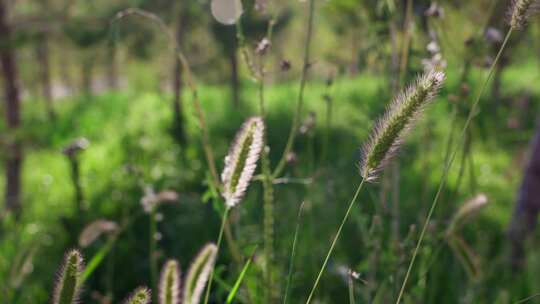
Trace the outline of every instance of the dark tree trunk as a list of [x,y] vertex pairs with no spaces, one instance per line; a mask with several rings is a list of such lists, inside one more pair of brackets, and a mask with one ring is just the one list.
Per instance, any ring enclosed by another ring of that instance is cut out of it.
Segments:
[[229,57],[231,72],[231,77],[230,81],[232,98],[233,104],[235,108],[238,108],[240,104],[240,86],[238,66],[238,58],[237,54],[236,47],[233,48],[235,49],[229,52]]
[[47,112],[50,120],[55,120],[55,114],[53,104],[53,100],[51,83],[49,55],[48,38],[46,33],[44,33],[39,37],[38,41],[36,53],[39,65],[39,72],[41,81],[41,85],[42,93],[44,99]]
[[[186,137],[185,133],[183,111],[182,94],[183,88],[182,84],[183,72],[180,60],[175,53],[175,65],[173,71],[173,90],[174,94],[173,101],[173,114],[174,112],[173,131],[175,140],[181,145],[184,145],[186,142]],[[185,31],[185,22],[182,21],[186,19],[180,13],[178,24],[177,23],[176,36],[177,42],[179,45],[183,45],[183,39]]]
[[72,180],[75,192],[75,200],[76,206],[78,213],[76,214],[80,215],[83,213],[83,209],[84,197],[80,179],[80,169],[78,157],[74,156],[70,158],[71,170]]
[[[6,106],[5,107],[6,121],[9,134],[15,134],[20,125],[20,102],[18,85],[17,80],[17,73],[16,60],[11,43],[12,36],[11,29],[7,22],[6,4],[4,0],[0,0],[0,60],[4,82],[4,90]],[[7,209],[12,210],[19,215],[21,208],[21,172],[23,157],[22,147],[17,137],[13,137],[6,146],[5,161],[6,175],[5,206]]]
[[532,149],[529,162],[525,172],[523,181],[520,190],[512,221],[509,228],[509,234],[510,240],[513,246],[512,261],[514,267],[518,268],[524,264],[524,243],[526,239],[536,229],[538,214],[540,211],[540,126],[532,144]]

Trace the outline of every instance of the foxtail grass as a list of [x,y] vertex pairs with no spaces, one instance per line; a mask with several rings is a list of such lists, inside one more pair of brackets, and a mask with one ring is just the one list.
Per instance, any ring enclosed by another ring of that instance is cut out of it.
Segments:
[[514,0],[508,12],[509,18],[509,24],[512,29],[517,30],[523,28],[530,16],[536,12],[540,9],[540,2],[537,0]]
[[[265,126],[262,118],[256,116],[248,119],[242,126],[230,148],[229,152],[225,158],[225,163],[221,178],[223,189],[222,195],[225,200],[226,208],[224,212],[216,246],[218,252],[221,245],[224,229],[227,222],[230,209],[231,209],[241,202],[251,181],[263,148]],[[211,268],[209,282],[206,290],[204,304],[208,303],[214,272]]]
[[365,182],[375,180],[378,173],[397,151],[408,129],[412,127],[414,121],[420,114],[427,104],[431,102],[436,95],[444,80],[445,76],[443,72],[429,72],[417,78],[417,82],[396,97],[384,115],[377,123],[370,136],[368,141],[362,149],[363,153],[360,168],[361,181],[355,193],[348,206],[347,210],[333,239],[327,254],[306,302],[306,304],[310,303],[313,298],[315,291],[324,272],[345,224],[348,218]]
[[81,288],[80,283],[83,270],[83,258],[80,252],[74,249],[67,252],[64,259],[64,262],[60,268],[58,275],[58,279],[55,287],[52,304],[68,304],[77,303]]
[[161,273],[159,287],[159,304],[180,304],[180,287],[181,283],[180,278],[180,266],[176,260],[169,260],[164,265]]
[[262,118],[258,117],[251,117],[243,125],[230,149],[228,154],[225,159],[225,165],[221,177],[223,188],[223,194],[227,208],[231,208],[238,204],[243,198],[255,171],[263,147],[264,125]]
[[[211,243],[204,246],[195,258],[190,267],[187,274],[185,285],[183,292],[183,299],[182,303],[187,304],[196,304],[200,303],[202,294],[206,285],[210,286],[211,279],[211,275],[213,272],[215,262],[217,257],[218,247]],[[205,304],[209,300],[205,297]]]
[[147,304],[151,303],[151,290],[145,287],[139,287],[125,300],[124,304]]
[[[509,23],[510,26],[507,32],[499,50],[494,60],[489,69],[488,73],[473,102],[462,130],[460,134],[459,141],[460,146],[464,144],[469,126],[474,116],[478,114],[478,106],[483,95],[494,73],[496,67],[514,31],[521,29],[528,19],[536,10],[539,4],[538,0],[515,0],[509,11],[510,18]],[[445,164],[440,182],[437,191],[433,200],[415,248],[404,279],[395,304],[400,304],[402,298],[409,278],[415,263],[416,258],[432,216],[437,206],[441,194],[446,184],[449,171],[458,152],[458,147],[452,152],[450,157]]]
[[422,111],[433,99],[443,82],[445,77],[444,73],[431,71],[425,74],[417,79],[416,83],[400,94],[394,100],[388,108],[385,114],[376,124],[367,143],[363,146],[362,151],[363,156],[360,165],[360,175],[367,181],[372,181],[376,179],[377,175],[397,152],[402,142],[404,136],[412,124]]

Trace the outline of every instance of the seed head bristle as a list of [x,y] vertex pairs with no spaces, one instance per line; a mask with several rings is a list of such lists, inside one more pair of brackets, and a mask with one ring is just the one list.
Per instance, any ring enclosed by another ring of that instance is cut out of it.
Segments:
[[216,259],[217,251],[217,246],[211,243],[204,246],[198,254],[192,263],[187,274],[185,286],[183,292],[183,304],[196,304],[200,303],[202,292],[203,292]]
[[58,274],[58,278],[53,296],[53,304],[68,304],[77,303],[80,290],[80,280],[83,269],[83,258],[81,254],[78,250],[73,249],[67,252],[65,256],[63,265],[60,268]]
[[526,23],[529,17],[537,11],[540,7],[540,1],[536,0],[513,0],[513,2],[508,13],[509,17],[509,23],[511,28],[515,30],[521,29]]
[[149,288],[142,286],[144,287],[138,287],[128,298],[124,303],[127,304],[147,304],[151,302],[151,292]]
[[180,268],[178,262],[175,260],[168,260],[165,264],[162,270],[160,279],[159,288],[159,304],[180,304]]
[[445,78],[444,72],[430,71],[417,78],[415,84],[411,86],[395,98],[388,108],[386,112],[380,120],[376,122],[368,140],[362,148],[362,159],[360,163],[360,173],[366,181],[372,181],[377,178],[377,174],[387,163],[397,151],[402,141],[403,137],[427,104],[431,102],[438,92]]
[[252,117],[247,120],[237,134],[234,142],[230,149],[228,154],[225,159],[225,165],[221,177],[223,185],[223,194],[227,207],[231,208],[238,204],[242,199],[255,171],[261,152],[263,146],[264,130],[264,123],[261,117]]

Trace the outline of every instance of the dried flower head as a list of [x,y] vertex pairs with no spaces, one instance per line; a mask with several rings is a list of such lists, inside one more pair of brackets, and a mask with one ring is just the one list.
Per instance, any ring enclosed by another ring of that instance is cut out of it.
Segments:
[[267,52],[271,47],[271,43],[269,39],[265,37],[258,43],[256,49],[256,53],[261,56],[266,54]]
[[147,304],[151,302],[151,290],[146,287],[138,287],[128,298],[124,303],[127,304]]
[[360,165],[360,173],[365,180],[370,181],[376,179],[378,173],[392,157],[398,149],[403,137],[414,121],[422,111],[425,106],[435,97],[445,78],[445,73],[430,71],[418,78],[415,84],[410,87],[395,98],[382,118],[376,124],[367,142],[362,148],[362,159]]
[[513,0],[511,8],[509,11],[509,23],[511,28],[515,30],[520,29],[524,26],[528,18],[537,11],[540,7],[540,2],[537,0]]
[[79,237],[79,245],[84,248],[87,247],[100,237],[102,234],[106,234],[114,232],[118,229],[118,224],[113,221],[106,220],[102,219],[98,219],[89,224],[84,228]]
[[80,288],[80,281],[83,270],[83,258],[80,252],[74,249],[67,252],[64,259],[64,262],[58,273],[58,279],[54,291],[52,304],[67,304],[76,303],[78,299]]
[[156,193],[152,187],[147,186],[144,190],[145,194],[141,200],[141,204],[145,212],[148,213],[152,212],[156,208],[160,205],[164,203],[170,203],[178,201],[178,195],[176,192],[167,190]]
[[187,274],[185,286],[183,292],[183,299],[182,303],[187,304],[198,304],[200,301],[202,293],[205,287],[215,263],[217,252],[217,246],[211,243],[204,246],[198,254],[192,263]]
[[225,159],[225,165],[221,177],[224,189],[222,194],[225,199],[226,204],[228,208],[232,208],[241,201],[256,169],[257,163],[263,147],[264,125],[262,118],[258,117],[251,117],[243,125],[240,131],[237,133],[236,138]]
[[178,262],[175,260],[168,260],[163,267],[161,274],[159,286],[159,304],[180,304],[180,268]]
[[484,194],[478,194],[463,204],[458,210],[454,216],[447,230],[447,233],[452,233],[458,230],[462,226],[469,220],[475,217],[485,207],[486,207],[489,202],[487,196]]

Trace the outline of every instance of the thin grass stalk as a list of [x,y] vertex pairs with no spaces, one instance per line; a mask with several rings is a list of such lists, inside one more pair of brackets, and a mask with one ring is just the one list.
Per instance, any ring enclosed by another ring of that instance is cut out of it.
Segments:
[[301,223],[301,219],[305,202],[304,200],[300,205],[298,213],[295,230],[290,257],[289,260],[289,267],[288,271],[287,280],[284,296],[283,304],[287,304],[289,292],[291,285],[293,273],[295,256],[296,256],[296,249],[299,232]]
[[307,32],[304,52],[302,73],[301,77],[296,110],[294,114],[293,120],[284,151],[272,175],[275,179],[281,174],[285,167],[287,161],[287,156],[290,152],[292,150],[300,120],[300,116],[303,109],[305,87],[307,82],[308,71],[311,64],[310,54],[314,23],[315,0],[309,0],[309,14],[307,26]]
[[350,304],[355,304],[354,285],[352,274],[349,273],[347,276],[348,289],[349,301]]
[[226,223],[228,219],[230,208],[226,208],[223,214],[222,221],[216,244],[216,259],[210,273],[207,286],[206,287],[205,297],[204,300],[204,304],[208,304],[210,292],[213,280],[215,265],[217,262],[217,258],[219,257],[219,253],[222,241],[224,229]]
[[157,24],[161,31],[167,36],[170,46],[175,52],[182,66],[186,73],[186,82],[192,92],[192,97],[199,125],[202,131],[202,145],[212,178],[214,184],[218,189],[221,185],[215,162],[213,151],[211,147],[209,133],[204,115],[198,94],[198,91],[189,62],[181,50],[175,35],[167,26],[160,17],[150,12],[136,8],[129,8],[118,13],[112,21],[112,23],[116,22],[121,19],[131,15],[137,15],[147,19]]
[[314,284],[308,297],[306,304],[310,303],[313,297],[320,280],[326,268],[328,262],[332,254],[338,239],[339,239],[342,230],[354,206],[366,180],[367,179],[363,178],[362,179],[353,197],[350,202],[347,210],[338,229],[329,249],[325,259],[321,267]]
[[[158,273],[157,266],[157,257],[156,253],[157,245],[157,238],[156,240],[157,232],[156,210],[157,209],[153,208],[150,214],[149,223],[149,256],[150,272],[150,276],[151,288],[155,288],[156,286],[157,271]],[[151,295],[155,298],[157,296],[154,294]]]
[[[424,238],[428,226],[434,211],[438,203],[441,194],[446,184],[450,168],[459,150],[455,149],[447,163],[445,165],[439,186],[423,226],[419,239],[415,248],[403,282],[395,304],[399,304],[403,296],[405,288],[415,262],[418,252]],[[460,135],[460,143],[463,144],[467,130],[473,118],[476,114],[477,109],[480,99],[488,85],[489,82],[493,75],[496,66],[510,38],[513,31],[511,27],[507,33],[499,51],[489,70],[488,75],[481,87],[470,110],[466,121]]]
[[274,216],[274,198],[273,179],[271,175],[270,163],[268,153],[268,151],[263,151],[262,164],[262,169],[265,176],[263,183],[264,193],[263,192],[264,224],[264,242],[265,264],[265,285],[266,303],[274,303],[276,288],[274,270]]

